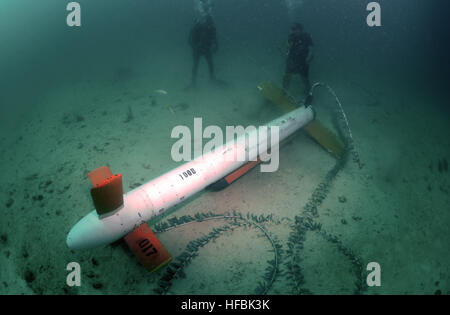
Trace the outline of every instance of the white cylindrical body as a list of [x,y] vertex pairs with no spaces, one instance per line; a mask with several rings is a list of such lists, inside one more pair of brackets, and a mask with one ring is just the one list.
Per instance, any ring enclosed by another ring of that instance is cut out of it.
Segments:
[[[73,249],[89,248],[107,244],[119,239],[127,234],[143,223],[160,214],[229,174],[250,160],[255,160],[258,154],[257,145],[245,141],[246,134],[228,143],[217,149],[180,166],[169,172],[155,179],[148,182],[124,195],[124,205],[117,211],[107,217],[99,217],[95,209],[77,223],[68,234],[67,239],[68,246]],[[279,126],[279,141],[283,140],[314,119],[314,112],[312,108],[301,107],[270,122],[266,127]],[[234,158],[244,152],[248,152],[247,160],[238,159]],[[266,137],[258,137],[258,145],[263,142],[267,142]],[[267,146],[279,144],[271,142]]]

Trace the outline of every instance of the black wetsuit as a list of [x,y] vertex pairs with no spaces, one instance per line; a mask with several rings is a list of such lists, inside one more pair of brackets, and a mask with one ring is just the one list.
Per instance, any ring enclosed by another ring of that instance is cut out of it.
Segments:
[[303,32],[301,33],[291,33],[288,40],[289,49],[286,62],[286,66],[285,75],[283,81],[283,85],[286,90],[289,86],[292,73],[293,74],[300,74],[307,83],[307,89],[309,89],[309,63],[308,65],[307,60],[309,53],[309,47],[313,45],[312,38],[308,33]]
[[195,84],[197,75],[198,68],[200,57],[204,56],[207,61],[209,69],[210,78],[215,79],[213,60],[212,55],[217,50],[217,46],[216,29],[213,21],[211,17],[207,17],[205,21],[196,23],[191,30],[189,38],[189,42],[193,50],[193,60],[194,60],[192,72],[192,83]]

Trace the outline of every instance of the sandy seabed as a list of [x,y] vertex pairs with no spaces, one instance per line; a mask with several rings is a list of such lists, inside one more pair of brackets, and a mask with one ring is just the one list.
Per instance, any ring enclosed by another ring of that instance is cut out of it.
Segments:
[[[359,155],[365,166],[361,169],[350,159],[333,179],[313,221],[322,225],[320,230],[305,230],[301,249],[291,253],[287,247],[296,217],[303,217],[304,208],[335,162],[331,156],[302,132],[280,151],[280,169],[274,173],[261,173],[256,169],[221,192],[201,192],[149,225],[167,222],[172,218],[210,212],[215,215],[234,211],[246,218],[247,214],[266,217],[261,224],[271,237],[244,220],[195,249],[197,255],[180,267],[176,277],[170,278],[166,294],[253,294],[260,283],[266,283],[269,294],[311,293],[425,294],[449,293],[449,173],[444,165],[449,157],[448,114],[444,109],[445,102],[430,89],[416,90],[407,81],[348,71],[345,76],[324,66],[313,65],[312,76],[332,86],[346,109]],[[204,125],[262,124],[282,114],[278,109],[264,101],[255,86],[265,80],[281,81],[282,59],[234,59],[233,64],[225,68],[222,61],[233,57],[219,54],[218,74],[230,83],[226,89],[208,83],[203,63],[198,89],[185,92],[191,60],[173,58],[170,68],[144,60],[139,66],[121,68],[47,91],[25,110],[4,119],[1,141],[1,196],[2,218],[0,222],[0,293],[51,294],[77,293],[81,294],[154,293],[167,273],[167,268],[149,275],[133,255],[122,245],[75,252],[66,247],[65,239],[70,228],[93,208],[90,198],[88,172],[104,164],[123,174],[125,192],[177,166],[170,158],[172,128],[177,125],[193,126],[193,117],[202,117]],[[190,242],[230,223],[222,218],[189,223],[158,235],[174,257],[179,257]],[[332,130],[333,98],[321,89],[314,100],[319,119]],[[382,287],[358,287],[355,283],[365,280],[365,266],[374,260],[382,267]],[[77,261],[82,267],[82,286],[77,288],[66,287],[66,264]],[[303,281],[299,290],[287,269],[288,261],[298,262]],[[168,95],[154,94],[156,89],[165,89]],[[273,260],[276,256],[278,271],[274,273]],[[282,248],[274,250],[271,238]],[[359,260],[361,270],[356,270],[355,257]],[[271,66],[256,67],[257,61]]]

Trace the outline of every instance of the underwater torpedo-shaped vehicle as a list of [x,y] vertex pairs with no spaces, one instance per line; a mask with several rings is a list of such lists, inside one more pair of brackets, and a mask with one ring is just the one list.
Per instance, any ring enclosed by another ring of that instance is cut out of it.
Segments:
[[[101,167],[88,174],[93,185],[91,195],[96,209],[85,216],[71,229],[67,237],[67,245],[74,250],[91,248],[109,244],[120,239],[124,238],[130,248],[138,257],[147,270],[151,272],[156,270],[168,263],[173,258],[150,229],[146,222],[207,187],[222,188],[232,183],[260,163],[258,152],[252,148],[250,141],[242,141],[238,138],[225,144],[221,147],[216,149],[178,167],[124,194],[121,174],[114,175],[108,167]],[[338,157],[343,153],[342,145],[333,134],[316,121],[314,110],[310,104],[305,104],[299,107],[277,87],[271,83],[263,83],[257,87],[265,97],[282,108],[290,111],[267,124],[268,127],[279,126],[279,143],[303,127],[314,139],[325,147],[331,153]],[[232,157],[244,152],[248,153],[248,160],[244,161]]]

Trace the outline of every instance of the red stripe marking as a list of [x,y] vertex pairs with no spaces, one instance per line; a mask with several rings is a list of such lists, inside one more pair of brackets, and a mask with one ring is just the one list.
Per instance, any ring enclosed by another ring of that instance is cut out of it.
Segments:
[[230,184],[258,165],[261,161],[259,159],[256,161],[251,161],[244,165],[240,168],[226,176],[225,179],[226,180],[228,184]]

